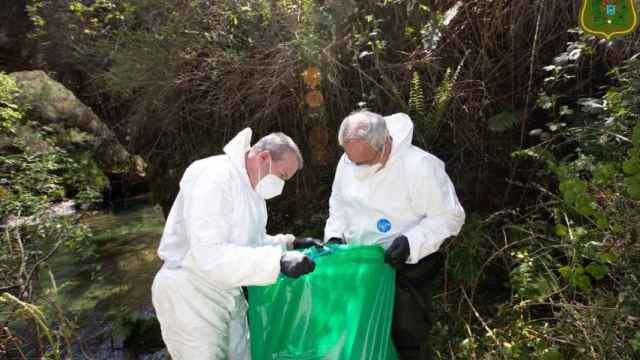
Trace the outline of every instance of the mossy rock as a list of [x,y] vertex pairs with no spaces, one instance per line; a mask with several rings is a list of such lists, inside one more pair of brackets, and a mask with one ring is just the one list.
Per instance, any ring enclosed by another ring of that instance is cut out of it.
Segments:
[[78,139],[78,134],[87,133],[82,139],[91,139],[93,155],[104,172],[108,174],[121,174],[129,172],[134,172],[139,168],[138,159],[134,158],[121,144],[114,133],[106,125],[91,109],[83,103],[69,90],[58,82],[52,79],[42,71],[23,71],[10,74],[20,91],[17,101],[28,110],[30,119],[45,125],[63,128],[71,134],[70,139]]

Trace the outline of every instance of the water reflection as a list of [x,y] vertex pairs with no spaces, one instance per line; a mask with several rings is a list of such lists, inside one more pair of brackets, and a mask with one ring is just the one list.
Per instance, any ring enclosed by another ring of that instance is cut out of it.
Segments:
[[[126,200],[112,209],[99,212],[81,220],[92,229],[93,236],[92,240],[98,245],[97,257],[90,261],[81,259],[69,249],[63,247],[49,263],[51,269],[60,288],[60,301],[68,317],[76,322],[79,327],[78,336],[82,342],[94,342],[94,346],[103,347],[105,341],[116,342],[109,350],[117,350],[119,346],[117,336],[113,337],[113,324],[125,316],[142,317],[149,317],[152,311],[150,295],[150,288],[154,275],[161,266],[161,262],[156,253],[164,222],[161,210],[150,205],[146,196]],[[114,354],[104,357],[94,353],[95,358],[108,358]]]

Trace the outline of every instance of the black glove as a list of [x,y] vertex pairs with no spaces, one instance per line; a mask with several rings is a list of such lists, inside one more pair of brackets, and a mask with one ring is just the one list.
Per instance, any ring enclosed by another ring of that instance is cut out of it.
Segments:
[[396,268],[405,263],[409,256],[410,252],[410,248],[408,240],[406,236],[402,235],[395,238],[391,244],[385,252],[384,261],[392,266]]
[[296,278],[302,275],[312,272],[315,268],[315,262],[310,258],[306,256],[299,252],[291,251],[286,251],[282,256],[280,262],[281,273],[292,278]]
[[314,238],[308,237],[304,238],[296,238],[293,242],[293,249],[304,249],[309,248],[314,246],[318,247],[322,247],[324,245],[323,244],[322,240]]
[[340,245],[345,244],[344,240],[340,238],[336,237],[333,237],[329,239],[325,242],[325,245],[330,244],[336,244]]

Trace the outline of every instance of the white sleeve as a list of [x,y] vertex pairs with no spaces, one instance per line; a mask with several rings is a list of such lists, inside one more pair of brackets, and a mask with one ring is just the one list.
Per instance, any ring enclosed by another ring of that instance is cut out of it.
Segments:
[[417,169],[413,170],[415,179],[411,180],[413,184],[412,194],[413,194],[412,202],[418,211],[423,212],[425,217],[418,224],[404,234],[408,238],[410,246],[410,255],[406,263],[416,263],[423,258],[437,251],[446,238],[458,234],[465,220],[465,212],[459,202],[453,185],[443,167],[429,162]]
[[332,187],[332,190],[329,201],[329,216],[326,223],[324,233],[324,242],[333,237],[344,239],[344,232],[346,227],[345,216],[345,208],[346,204],[343,197],[341,187],[343,172],[341,164],[342,164],[342,157],[338,164]]
[[283,250],[286,250],[289,245],[292,244],[296,237],[292,234],[279,234],[273,235],[265,234],[263,242],[266,245],[275,245],[282,246]]
[[275,282],[280,272],[280,259],[283,251],[281,247],[272,245],[253,247],[233,244],[230,238],[230,230],[232,226],[243,226],[233,219],[233,205],[236,200],[232,198],[229,178],[224,176],[212,176],[202,175],[195,181],[194,186],[184,200],[184,209],[185,228],[190,244],[190,248],[182,263],[183,266],[196,273],[216,287],[224,289],[250,285],[267,285]]

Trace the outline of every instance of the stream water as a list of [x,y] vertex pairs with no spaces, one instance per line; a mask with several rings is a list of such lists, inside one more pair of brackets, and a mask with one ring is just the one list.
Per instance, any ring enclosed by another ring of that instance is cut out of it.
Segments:
[[150,295],[150,287],[155,274],[162,264],[156,253],[163,226],[162,210],[150,205],[147,197],[137,197],[123,202],[110,209],[85,218],[82,222],[92,227],[93,241],[98,245],[97,257],[91,261],[83,260],[65,247],[49,263],[59,288],[59,301],[67,316],[78,326],[77,337],[73,347],[74,359],[132,359],[149,358],[149,354],[163,348],[154,318]]

